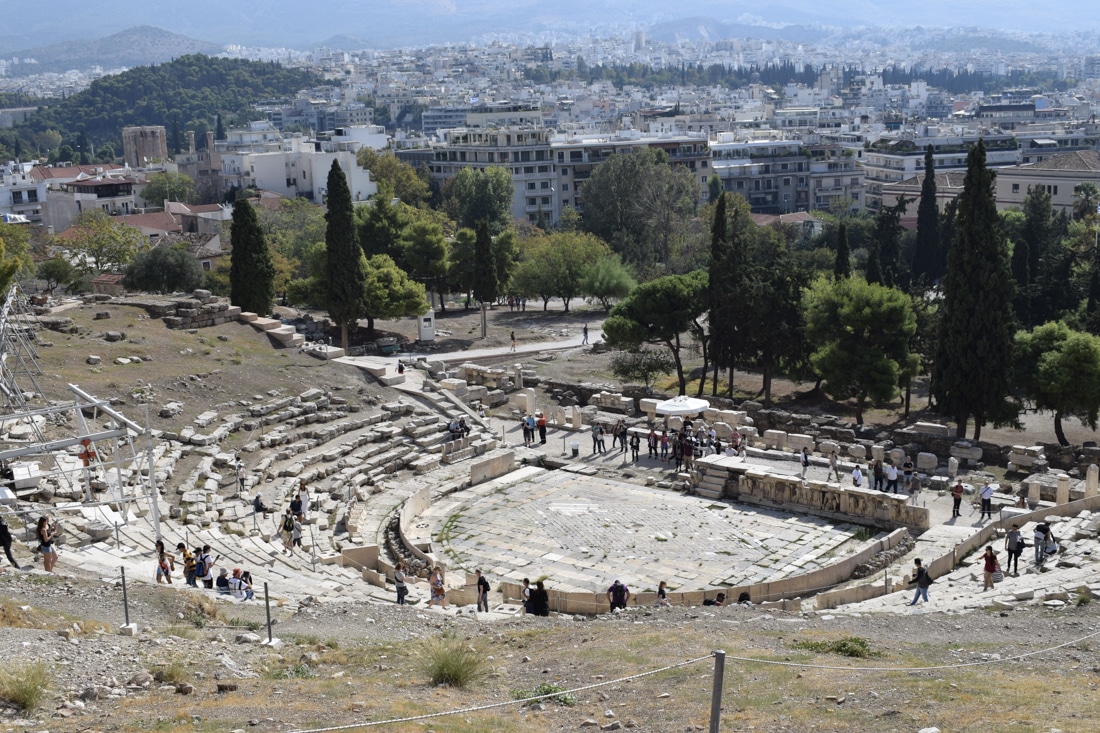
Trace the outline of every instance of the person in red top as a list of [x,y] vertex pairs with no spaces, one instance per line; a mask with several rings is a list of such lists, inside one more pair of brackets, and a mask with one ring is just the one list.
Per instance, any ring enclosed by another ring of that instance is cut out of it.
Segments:
[[998,559],[992,545],[987,547],[983,556],[984,566],[984,586],[982,591],[995,588],[993,578],[994,573],[1000,571],[1000,567]]

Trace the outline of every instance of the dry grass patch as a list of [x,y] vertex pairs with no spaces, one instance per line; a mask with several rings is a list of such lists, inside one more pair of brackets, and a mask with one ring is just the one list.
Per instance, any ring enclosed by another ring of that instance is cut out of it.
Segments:
[[53,674],[49,665],[43,661],[10,665],[0,670],[0,698],[25,710],[34,710],[41,702],[51,687],[53,680]]

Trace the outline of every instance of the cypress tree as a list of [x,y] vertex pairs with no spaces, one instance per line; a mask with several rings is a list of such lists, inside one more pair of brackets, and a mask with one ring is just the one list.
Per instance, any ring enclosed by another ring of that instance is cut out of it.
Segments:
[[[729,246],[727,234],[727,207],[725,193],[718,190],[712,227],[712,237],[709,261],[708,297],[709,301],[708,327],[709,353],[714,366],[714,374],[712,384],[712,395],[717,395],[718,370],[730,366],[729,353],[728,322],[726,282],[733,274],[726,265]],[[712,175],[711,180],[715,181],[716,175]],[[703,378],[705,382],[706,374],[704,370]]]
[[216,115],[215,134],[215,140],[224,140],[226,137],[226,131],[220,113]]
[[870,284],[876,284],[880,285],[884,284],[881,262],[881,255],[879,241],[876,239],[868,243],[867,250],[867,257],[865,269],[865,280]]
[[357,240],[357,231],[355,226],[352,199],[347,180],[338,162],[334,159],[327,178],[327,222],[325,238],[327,257],[327,295],[329,316],[341,327],[341,347],[347,349],[348,343],[347,339],[348,325],[356,323],[366,312],[364,289],[366,278],[363,253]]
[[263,316],[269,315],[274,295],[274,284],[275,269],[271,261],[265,239],[252,204],[244,199],[239,199],[234,203],[231,227],[230,302],[243,310]]
[[837,232],[837,238],[835,259],[834,266],[834,276],[836,280],[843,279],[849,277],[851,273],[850,254],[846,224],[842,222],[838,225]]
[[987,420],[997,421],[1006,417],[1005,408],[1012,362],[1014,317],[1012,311],[1013,285],[1005,239],[996,207],[994,193],[994,173],[987,168],[985,142],[980,142],[969,151],[967,173],[959,200],[955,239],[948,255],[947,270],[943,280],[942,314],[933,367],[933,388],[941,411],[955,418],[958,438],[964,437],[970,416],[975,418],[974,440],[979,440],[981,428]]
[[484,304],[492,303],[499,296],[499,284],[496,268],[492,266],[493,261],[492,248],[492,239],[489,228],[489,221],[482,219],[477,222],[475,229],[475,241],[474,246],[475,260],[479,265],[476,270],[473,287],[473,294],[475,299]]
[[913,280],[917,283],[930,284],[943,275],[938,266],[940,245],[939,214],[936,200],[937,190],[933,152],[933,147],[930,143],[926,149],[924,161],[924,177],[918,206],[916,238],[912,267]]

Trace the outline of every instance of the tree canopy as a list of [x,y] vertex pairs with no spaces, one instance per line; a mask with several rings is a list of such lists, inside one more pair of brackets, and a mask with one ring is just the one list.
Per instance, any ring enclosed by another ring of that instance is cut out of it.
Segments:
[[902,377],[914,374],[917,368],[916,360],[909,352],[909,342],[916,330],[916,320],[909,296],[896,289],[877,284],[870,284],[858,276],[833,280],[820,276],[808,289],[804,300],[807,336],[814,349],[810,357],[811,364],[824,381],[826,392],[838,399],[856,398],[856,424],[862,424],[866,400],[885,401],[896,396]]
[[694,178],[685,167],[669,165],[667,156],[663,151],[650,148],[642,148],[628,153],[614,153],[595,168],[583,187],[584,207],[582,218],[584,228],[607,242],[626,262],[647,268],[656,264],[667,265],[688,218],[692,214],[699,191]]
[[495,234],[506,228],[511,222],[511,209],[514,193],[510,169],[500,166],[490,166],[483,169],[467,167],[460,170],[452,179],[450,191],[457,217],[460,226],[475,229],[479,221],[487,222],[490,234]]
[[118,271],[133,258],[136,253],[147,246],[146,237],[137,229],[126,225],[102,211],[93,209],[81,213],[72,227],[73,236],[69,240],[69,249],[74,253],[78,266],[86,272],[113,272]]
[[362,147],[357,153],[357,162],[359,166],[370,171],[371,178],[375,183],[387,185],[392,192],[401,202],[414,206],[425,205],[430,195],[429,183],[409,164],[399,159],[391,152]]
[[187,246],[158,246],[138,254],[125,269],[123,285],[129,289],[158,293],[190,292],[202,286],[204,279],[204,273],[198,260],[186,247]]
[[147,179],[147,183],[140,195],[150,206],[159,207],[163,205],[165,201],[188,203],[194,203],[195,192],[193,180],[185,174],[167,171],[152,173]]
[[681,335],[693,328],[694,322],[707,309],[707,272],[697,271],[686,275],[664,276],[639,285],[627,298],[613,308],[603,326],[603,330],[608,343],[615,348],[635,350],[645,343],[662,345],[668,349],[675,365],[679,386],[679,394],[686,394],[686,383],[681,354]]
[[1025,397],[1031,401],[1036,409],[1053,412],[1055,433],[1060,445],[1069,446],[1062,424],[1063,417],[1076,416],[1095,431],[1100,410],[1100,339],[1090,334],[1071,330],[1064,322],[1051,322],[1038,327],[1031,332],[1019,331],[1015,338],[1015,380]]

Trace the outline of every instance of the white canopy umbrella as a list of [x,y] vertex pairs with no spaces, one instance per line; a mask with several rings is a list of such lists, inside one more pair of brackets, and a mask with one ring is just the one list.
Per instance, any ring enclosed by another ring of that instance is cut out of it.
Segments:
[[707,400],[681,395],[668,400],[660,401],[656,406],[656,415],[669,416],[683,416],[696,415],[711,407],[710,403]]

